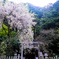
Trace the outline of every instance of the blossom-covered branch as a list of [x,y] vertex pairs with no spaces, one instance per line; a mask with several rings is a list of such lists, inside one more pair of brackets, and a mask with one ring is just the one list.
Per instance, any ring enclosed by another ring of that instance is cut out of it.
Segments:
[[[23,6],[25,5],[23,3],[17,4],[12,3],[10,2],[6,2],[3,6],[3,0],[0,1],[1,2],[0,7],[0,20],[1,18],[3,22],[4,17],[6,17],[8,21],[8,24],[13,28],[14,28],[15,31],[17,27],[18,32],[20,33],[19,38],[20,41],[26,41],[24,40],[28,41],[26,42],[33,41],[33,32],[31,28],[33,27],[31,26],[37,23],[33,22],[34,16],[34,14],[29,13],[27,6]],[[20,31],[21,30],[23,31]]]

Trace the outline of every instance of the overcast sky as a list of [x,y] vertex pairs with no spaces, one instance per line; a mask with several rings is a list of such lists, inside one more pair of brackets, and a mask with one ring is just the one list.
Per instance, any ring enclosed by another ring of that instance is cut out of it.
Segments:
[[24,2],[24,3],[28,2],[36,6],[38,6],[42,7],[50,3],[53,3],[57,1],[58,0],[10,0],[8,1],[12,1],[16,3]]

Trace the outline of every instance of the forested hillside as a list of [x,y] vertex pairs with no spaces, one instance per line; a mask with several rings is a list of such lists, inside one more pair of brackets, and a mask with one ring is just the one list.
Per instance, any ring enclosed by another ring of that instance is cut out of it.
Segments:
[[29,3],[27,3],[29,8],[29,12],[31,12],[36,14],[38,14],[34,16],[38,17],[40,22],[39,22],[42,29],[47,29],[54,28],[58,28],[59,26],[59,1],[55,2],[54,4],[50,3],[48,6],[42,7],[38,7],[33,5]]
[[43,14],[42,13],[40,10],[42,7],[38,7],[33,5],[34,4],[27,3],[23,3],[26,5],[27,4],[29,9],[29,13],[30,12],[37,14],[36,16],[39,18],[41,18]]
[[[34,41],[41,41],[43,42],[46,43],[46,48],[48,50],[51,52],[50,49],[53,51],[53,53],[55,53],[58,54],[59,53],[59,49],[58,49],[59,47],[58,45],[59,45],[59,38],[58,37],[59,37],[59,1],[56,2],[54,4],[51,3],[44,7],[37,7],[31,4],[27,3],[29,7],[29,9],[30,11],[29,12],[35,13],[36,15],[35,14],[36,22],[38,23],[36,25],[35,27],[33,27],[35,30],[34,30],[34,36],[36,39]],[[53,44],[55,45],[53,46]],[[55,46],[55,49],[54,49]],[[48,42],[50,42],[48,43]],[[56,41],[56,42],[55,42]],[[54,43],[55,43],[55,44]],[[53,47],[53,48],[52,48]]]
[[59,1],[57,1],[57,2],[53,4],[53,6],[48,8],[48,6],[46,9],[43,13],[43,15],[40,21],[41,28],[44,29],[48,29],[52,28],[57,29],[59,26]]
[[[33,5],[29,3],[25,3],[28,4],[29,12],[35,13],[36,14],[35,17],[37,22],[36,27],[39,27],[39,31],[41,28],[41,30],[46,29],[50,29],[50,28],[54,29],[58,29],[59,27],[59,1],[58,1],[53,4],[51,3],[44,7],[38,7]],[[36,30],[37,30],[37,29],[36,28]]]

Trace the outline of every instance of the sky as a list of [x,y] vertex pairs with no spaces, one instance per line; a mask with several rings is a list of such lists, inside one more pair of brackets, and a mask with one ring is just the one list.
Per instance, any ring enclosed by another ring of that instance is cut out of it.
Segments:
[[8,1],[12,1],[18,4],[19,3],[21,2],[26,3],[27,2],[33,4],[33,5],[43,7],[50,3],[53,3],[57,1],[58,0],[10,0]]

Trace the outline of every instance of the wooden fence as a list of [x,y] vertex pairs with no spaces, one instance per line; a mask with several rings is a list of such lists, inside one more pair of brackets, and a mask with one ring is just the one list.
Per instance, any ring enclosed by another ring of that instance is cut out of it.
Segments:
[[19,55],[17,56],[18,55],[14,56],[9,56],[3,55],[5,56],[0,56],[0,59],[20,59],[20,56]]
[[[15,56],[11,56],[7,57],[4,55],[5,56],[0,56],[0,59],[21,59],[19,55],[17,56],[19,57]],[[39,59],[59,59],[59,57],[40,57]],[[39,58],[37,57],[34,59],[38,59]],[[25,59],[25,57],[22,58]]]
[[41,57],[40,59],[59,59],[59,57],[42,57],[44,58]]

